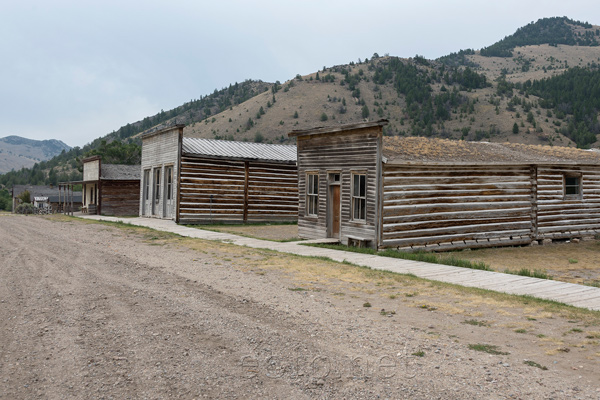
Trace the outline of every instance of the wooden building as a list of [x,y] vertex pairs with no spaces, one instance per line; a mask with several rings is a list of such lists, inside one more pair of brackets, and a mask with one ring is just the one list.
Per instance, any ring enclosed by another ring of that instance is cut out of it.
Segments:
[[235,223],[270,221],[297,221],[298,198],[296,156],[296,146],[226,141],[183,137],[183,124],[159,131],[145,134],[142,139],[142,184],[139,209],[140,216],[170,219],[186,224],[197,224],[218,222]]
[[[61,192],[58,186],[46,185],[14,185],[12,189],[12,210],[14,211],[20,202],[18,198],[23,192],[28,191],[30,194],[30,201],[36,207],[49,207],[52,213],[61,212],[66,199],[65,195]],[[73,208],[79,210],[82,205],[82,192],[74,192],[69,195],[72,196],[68,199],[73,202]]]
[[82,212],[92,214],[125,216],[123,215],[137,215],[138,211],[140,186],[140,165],[103,164],[100,156],[93,156],[83,160],[83,180],[79,182],[71,182],[71,184],[82,183],[83,201]]
[[299,236],[305,238],[339,238],[343,244],[359,244],[381,249],[386,248],[438,250],[514,245],[537,244],[542,241],[592,236],[600,232],[600,153],[595,150],[584,150],[561,147],[457,141],[411,137],[385,137],[381,132],[386,120],[337,127],[295,131],[289,135],[297,138],[299,181]]

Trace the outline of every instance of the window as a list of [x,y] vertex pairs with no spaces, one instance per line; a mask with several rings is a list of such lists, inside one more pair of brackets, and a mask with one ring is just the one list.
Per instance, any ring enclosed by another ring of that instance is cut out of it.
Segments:
[[167,166],[169,167],[165,167],[165,174],[166,194],[166,199],[171,201],[172,197],[172,186],[173,176],[172,171],[173,173],[173,167],[171,166]]
[[564,175],[564,192],[565,198],[581,198],[581,175]]
[[359,220],[366,221],[366,174],[353,174],[352,185],[352,214],[353,220]]
[[306,214],[310,216],[314,216],[318,215],[318,197],[319,181],[319,177],[317,173],[308,173],[306,180]]
[[154,184],[155,186],[154,197],[155,202],[158,203],[160,199],[160,168],[156,168],[158,169],[155,169]]
[[145,184],[144,191],[144,199],[147,201],[149,199],[150,183],[150,170],[145,170],[144,173],[144,186]]

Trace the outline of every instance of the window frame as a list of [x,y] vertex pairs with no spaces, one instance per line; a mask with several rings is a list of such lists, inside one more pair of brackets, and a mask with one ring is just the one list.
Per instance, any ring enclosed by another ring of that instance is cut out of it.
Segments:
[[[563,173],[563,198],[566,200],[578,200],[582,199],[582,174],[577,172],[573,173]],[[567,181],[569,179],[577,179],[576,184],[568,184]],[[568,188],[575,188],[577,193],[568,193]]]
[[[318,217],[319,205],[319,183],[320,185],[319,172],[317,171],[306,171],[305,205],[305,215],[308,217]],[[316,177],[316,192],[314,192],[315,186],[314,180]]]
[[[367,209],[367,171],[353,171],[351,175],[351,221],[356,222],[362,223],[366,223]],[[360,193],[360,183],[360,177],[363,177],[364,181],[364,193]],[[356,177],[358,177],[358,193],[356,193]],[[357,203],[359,204],[358,217],[357,216]]]

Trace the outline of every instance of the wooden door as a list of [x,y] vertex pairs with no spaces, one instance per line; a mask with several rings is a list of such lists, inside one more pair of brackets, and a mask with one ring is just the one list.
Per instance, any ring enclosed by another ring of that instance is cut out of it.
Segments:
[[331,188],[331,207],[330,211],[331,231],[331,237],[339,238],[340,232],[340,185],[332,185]]
[[150,170],[144,170],[143,177],[143,199],[142,204],[143,206],[142,215],[147,216],[151,216],[151,205],[152,201],[150,193],[151,193],[150,184],[151,186],[150,177]]

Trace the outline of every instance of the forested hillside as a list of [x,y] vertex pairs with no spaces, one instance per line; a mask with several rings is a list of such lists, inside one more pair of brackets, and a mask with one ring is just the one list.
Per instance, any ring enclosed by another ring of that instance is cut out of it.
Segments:
[[284,82],[247,81],[234,84],[167,111],[163,111],[127,125],[81,148],[74,148],[49,161],[41,162],[32,168],[0,175],[0,186],[21,183],[46,183],[80,178],[81,158],[99,153],[108,162],[135,164],[139,161],[140,134],[176,124],[185,124],[184,135],[214,139],[276,143],[294,143],[286,136],[292,130],[386,118],[390,121],[383,133],[387,135],[435,136],[460,140],[479,140],[586,147],[596,146],[600,127],[597,119],[600,108],[600,31],[598,26],[561,17],[543,19],[528,25],[481,51],[462,50],[436,60],[428,60],[421,56],[402,58],[377,54],[342,65],[328,66],[307,75],[297,75]]

